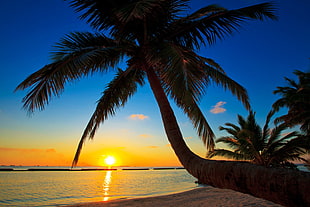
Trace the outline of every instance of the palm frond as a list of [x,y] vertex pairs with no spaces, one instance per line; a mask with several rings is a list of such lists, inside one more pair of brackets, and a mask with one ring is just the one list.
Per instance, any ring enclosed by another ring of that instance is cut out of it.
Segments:
[[207,44],[213,44],[217,39],[222,39],[226,36],[231,34],[236,31],[241,27],[241,23],[245,22],[246,20],[255,19],[262,20],[267,19],[271,19],[273,20],[278,18],[274,14],[274,5],[270,3],[263,3],[256,5],[234,10],[227,10],[218,6],[214,5],[208,6],[201,9],[186,17],[180,19],[172,23],[169,28],[163,36],[167,37],[177,42],[183,42],[185,46],[189,47],[190,46],[195,45],[196,48],[200,48],[201,44],[205,45]]
[[[303,160],[302,155],[306,154],[307,150],[306,152],[305,140],[297,137],[288,141],[287,143],[277,150],[273,152],[272,157],[273,157],[272,160],[274,161],[278,161],[278,162],[282,160],[287,161],[292,161],[297,160],[301,161]],[[309,146],[307,146],[308,148],[309,150]]]
[[197,131],[198,135],[206,146],[208,150],[213,150],[214,146],[214,134],[205,117],[199,107],[197,103],[204,90],[205,85],[204,84],[200,77],[204,75],[203,71],[195,71],[193,66],[190,64],[196,64],[191,61],[197,61],[190,58],[187,54],[177,51],[174,60],[176,62],[171,63],[173,66],[168,66],[167,70],[160,74],[163,80],[163,85],[167,93],[170,94],[180,108],[182,108],[185,114],[189,117],[192,122],[194,127]]
[[208,85],[208,81],[205,80],[206,73],[202,67],[203,62],[197,54],[190,50],[181,46],[169,43],[159,46],[162,48],[158,48],[161,50],[160,57],[161,60],[164,64],[164,68],[160,68],[159,72],[161,77],[164,81],[166,90],[169,94],[173,90],[174,95],[180,97],[184,97],[186,93],[191,95],[195,101],[198,101]]
[[254,151],[252,152],[258,156],[260,151],[264,148],[265,144],[265,140],[263,135],[262,133],[263,131],[257,122],[255,118],[256,113],[252,111],[250,111],[244,126],[242,130],[243,134],[244,132],[247,140],[248,139],[247,143],[248,141],[250,148]]
[[216,143],[223,143],[227,145],[232,149],[235,150],[239,150],[240,148],[240,143],[238,138],[231,136],[225,136],[221,137],[217,139],[216,138]]
[[20,84],[17,86],[16,90],[23,90],[27,88],[31,88],[27,95],[23,98],[24,108],[30,112],[32,112],[36,109],[42,110],[49,102],[51,97],[60,95],[63,90],[66,83],[74,80],[78,80],[82,77],[92,74],[97,71],[104,71],[114,66],[121,61],[124,54],[124,51],[122,47],[118,47],[114,40],[107,38],[102,35],[87,33],[73,33],[65,38],[57,45],[58,51],[53,53],[54,62],[44,67],[31,75]]
[[[198,56],[191,51],[173,44],[167,43],[152,47],[153,49],[162,51],[158,55],[147,57],[149,63],[158,74],[162,81],[161,83],[166,93],[172,97],[178,105],[190,119],[199,136],[206,145],[206,147],[211,151],[214,147],[214,135],[210,126],[204,116],[197,103],[204,91],[207,85],[204,80],[205,72],[202,70],[197,70],[197,68],[201,63]],[[213,61],[209,59],[208,61],[215,66],[218,65]]]
[[269,137],[266,143],[266,147],[268,148],[272,145],[278,143],[280,143],[291,137],[294,134],[290,133],[285,136],[281,137],[281,133],[288,128],[286,125],[282,124],[278,126],[277,125],[274,129],[270,129]]
[[188,6],[186,0],[141,0],[137,1],[113,0],[101,1],[103,0],[89,0],[85,1],[75,0],[66,0],[69,1],[70,6],[74,8],[76,12],[81,13],[80,18],[83,19],[95,29],[109,31],[111,35],[118,39],[127,39],[132,37],[136,38],[140,35],[133,35],[144,31],[146,25],[148,33],[155,33],[165,27],[167,23],[173,21],[179,12],[184,11]]
[[224,74],[226,74],[223,68],[216,62],[212,59],[211,58],[207,58],[200,56],[201,60],[203,60],[206,64],[207,65],[208,65],[213,68],[214,68],[220,72]]
[[23,90],[29,87],[31,87],[29,92],[27,94],[22,100],[23,104],[23,108],[27,110],[30,114],[36,109],[44,110],[45,105],[49,104],[49,99],[53,96],[57,96],[63,91],[65,82],[67,81],[65,78],[54,73],[57,67],[60,63],[56,64],[50,64],[43,67],[43,68],[27,77],[23,82],[19,84],[15,90]]
[[167,22],[165,18],[166,9],[163,4],[166,1],[146,0],[142,1],[133,1],[129,2],[121,8],[118,8],[115,12],[115,16],[118,22],[112,27],[110,34],[114,37],[118,39],[126,39],[137,38],[138,42],[142,43],[148,35],[142,33],[154,33],[155,30],[161,28],[158,24]]
[[285,146],[287,143],[288,142],[294,138],[298,137],[300,135],[295,131],[291,132],[281,137],[281,132],[283,132],[283,130],[287,129],[287,127],[282,125],[278,127],[277,127],[271,131],[270,139],[268,141],[267,147],[267,151],[270,152],[275,151],[283,146]]
[[231,128],[220,126],[219,129],[221,131],[225,130],[226,132],[236,137],[237,137],[240,130],[240,128],[235,125],[234,125],[230,123],[225,123],[226,126],[230,126]]
[[[163,81],[163,85],[167,93],[171,95],[176,102],[183,110],[192,121],[194,126],[197,130],[203,141],[212,149],[214,145],[213,142],[214,135],[210,127],[204,117],[197,104],[209,83],[211,79],[220,85],[231,90],[233,94],[244,101],[247,107],[247,95],[245,91],[242,87],[227,77],[222,72],[222,68],[212,60],[196,55],[194,52],[174,44],[168,43],[160,45],[162,51],[160,60],[164,64],[164,68],[159,68],[158,71]],[[158,58],[157,56],[152,59]],[[209,62],[212,65],[208,65]]]
[[99,0],[88,0],[84,1],[78,0],[66,0],[72,8],[74,8],[77,13],[81,13],[80,18],[84,20],[94,28],[99,30],[108,29],[116,23],[116,16],[115,12],[129,3],[128,1],[124,0],[107,0],[103,1]]
[[275,6],[273,3],[267,2],[265,3],[263,3],[250,6],[235,10],[232,11],[238,13],[239,13],[245,17],[245,18],[261,20],[267,19],[276,20],[279,18],[275,15]]
[[277,87],[277,90],[274,91],[274,94],[278,94],[283,96],[273,104],[273,108],[278,111],[281,107],[288,107],[288,113],[282,116],[278,117],[275,121],[276,124],[282,122],[291,127],[296,125],[300,125],[300,130],[306,134],[310,134],[310,109],[309,111],[310,105],[310,96],[309,98],[310,90],[310,73],[308,72],[306,73],[298,70],[293,73],[298,76],[298,82],[295,81],[288,78],[285,78],[289,86],[283,87]]
[[246,89],[235,81],[230,78],[225,74],[219,71],[209,67],[207,68],[206,66],[206,70],[207,76],[211,78],[213,82],[215,82],[218,86],[223,87],[224,90],[228,90],[229,91],[241,101],[246,109],[248,110],[252,109],[251,108],[249,101],[249,98]]
[[214,148],[214,140],[215,136],[205,117],[197,104],[194,100],[188,101],[188,99],[179,99],[175,98],[178,105],[178,106],[182,108],[185,113],[190,119],[192,122],[194,127],[197,131],[198,136],[202,139],[203,142],[206,146],[207,150],[212,151]]
[[207,158],[211,158],[217,156],[224,157],[236,160],[247,160],[250,158],[246,156],[243,154],[239,154],[241,153],[231,151],[224,149],[216,149],[212,152],[210,152],[207,154]]
[[268,137],[269,139],[270,131],[269,124],[272,116],[273,116],[276,111],[277,110],[272,109],[268,114],[263,128],[262,134],[262,138],[264,143],[267,143]]
[[205,17],[219,12],[223,12],[227,11],[227,9],[218,5],[214,4],[212,4],[199,9],[191,14],[180,20],[183,20],[181,21],[197,20]]
[[[230,127],[234,129],[235,131],[239,131],[240,129],[241,128],[236,125],[228,122],[229,123],[225,123],[225,125]],[[221,130],[220,128],[223,128],[221,127],[218,128]]]
[[77,164],[79,157],[81,151],[84,143],[88,137],[92,139],[94,136],[98,128],[109,116],[113,116],[115,114],[115,110],[120,107],[125,105],[128,100],[136,91],[138,85],[144,85],[144,78],[145,74],[141,70],[137,70],[133,68],[130,68],[125,71],[119,69],[117,74],[113,80],[109,83],[101,98],[98,101],[96,109],[86,127],[81,138],[73,161],[72,166],[74,166]]
[[237,116],[238,120],[238,124],[240,125],[240,129],[248,128],[247,127],[247,122],[245,118],[238,114]]

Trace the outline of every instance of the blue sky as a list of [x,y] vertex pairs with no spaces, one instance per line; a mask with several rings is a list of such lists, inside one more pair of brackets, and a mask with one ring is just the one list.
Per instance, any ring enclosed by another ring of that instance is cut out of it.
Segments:
[[[53,45],[66,34],[73,31],[92,31],[63,0],[11,0],[2,2],[0,9],[0,23],[1,27],[0,40],[0,154],[0,164],[19,164],[17,159],[7,160],[8,156],[24,156],[31,161],[23,163],[32,164],[43,163],[48,159],[55,159],[54,165],[70,164],[73,155],[81,134],[91,115],[99,97],[111,75],[98,75],[68,84],[63,94],[59,97],[54,98],[44,111],[38,111],[29,117],[23,109],[21,101],[26,91],[13,92],[16,86],[29,75],[50,62],[49,57]],[[306,71],[310,70],[310,30],[309,26],[310,18],[310,2],[306,0],[276,0],[275,4],[277,8],[278,21],[250,21],[244,24],[241,30],[211,46],[202,49],[199,54],[213,59],[221,65],[229,76],[245,87],[248,91],[252,107],[258,120],[263,123],[272,103],[279,98],[272,93],[278,86],[285,86],[284,76],[295,79],[292,73],[296,69]],[[148,159],[160,165],[156,157],[159,153],[165,153],[174,156],[169,146],[163,130],[158,109],[148,86],[145,86],[129,101],[125,108],[120,109],[115,117],[111,118],[102,126],[94,140],[87,143],[84,151],[85,164],[95,164],[87,162],[87,155],[99,154],[105,151],[121,151],[126,156],[130,154],[137,159]],[[216,86],[210,86],[200,105],[207,119],[218,137],[222,135],[218,130],[219,126],[227,122],[235,123],[237,113],[246,116],[247,112],[239,101],[221,88]],[[187,142],[194,151],[203,156],[205,152],[203,145],[192,128],[190,122],[177,108],[176,113],[180,125]],[[215,3],[230,9],[246,6],[266,1],[254,0],[208,0],[203,1],[195,0],[191,2],[193,9]],[[124,159],[122,163],[130,165],[135,162]],[[215,107],[219,113],[211,112]],[[176,159],[171,157],[171,164]],[[135,119],[129,117],[136,114]],[[46,159],[38,158],[38,154]]]

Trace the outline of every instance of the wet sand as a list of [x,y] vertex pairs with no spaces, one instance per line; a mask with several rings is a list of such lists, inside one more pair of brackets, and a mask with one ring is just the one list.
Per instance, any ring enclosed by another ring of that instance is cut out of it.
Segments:
[[161,196],[140,198],[126,199],[115,200],[109,201],[93,202],[70,205],[70,207],[135,207],[197,207],[243,207],[247,206],[256,207],[280,207],[281,205],[273,203],[273,202],[258,198],[231,190],[214,188],[209,186],[207,187],[203,187],[184,192]]

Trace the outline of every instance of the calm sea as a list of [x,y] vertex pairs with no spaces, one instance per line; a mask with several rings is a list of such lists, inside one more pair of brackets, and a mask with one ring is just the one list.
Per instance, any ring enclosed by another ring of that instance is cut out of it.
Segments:
[[[95,171],[91,170],[61,171],[47,171],[56,168],[50,167],[45,167],[45,171],[35,171],[41,167],[32,168],[34,171],[30,171],[26,168],[14,167],[14,171],[0,171],[0,206],[59,206],[85,202],[100,201],[106,201],[116,199],[121,199],[168,194],[192,189],[198,187],[195,183],[196,179],[190,175],[183,169],[157,169],[153,168],[145,170],[138,168],[127,170],[121,169],[108,171],[104,170]],[[309,171],[306,167],[299,165],[299,169],[305,171]]]
[[197,187],[195,183],[196,179],[190,175],[183,169],[166,169],[164,170],[125,170],[103,171],[14,171],[0,171],[0,206],[59,206],[84,202],[99,201],[105,201],[115,199],[123,199],[135,197],[140,197],[166,194],[193,189]]

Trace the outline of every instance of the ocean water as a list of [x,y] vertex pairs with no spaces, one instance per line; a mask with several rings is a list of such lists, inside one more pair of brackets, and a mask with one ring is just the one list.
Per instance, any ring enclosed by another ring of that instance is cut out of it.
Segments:
[[0,171],[0,206],[59,206],[85,202],[100,201],[106,201],[114,199],[121,199],[159,195],[189,190],[198,187],[195,183],[196,179],[190,175],[183,169],[172,169],[168,170],[126,170],[104,171]]
[[[15,171],[0,171],[0,206],[16,206],[20,207],[35,206],[61,206],[79,203],[98,201],[105,201],[117,199],[122,199],[161,195],[184,191],[200,187],[195,183],[196,179],[190,175],[183,169],[168,169],[158,170],[158,169],[144,170],[137,168],[134,170],[124,170],[124,167],[117,170],[102,170],[94,171],[89,168],[87,170],[65,171],[48,171],[56,168],[53,167],[35,167],[34,169],[43,169],[43,171],[28,171],[29,167],[13,167]],[[309,169],[302,165],[297,165],[300,170],[309,172]],[[68,168],[63,169],[68,170]]]

